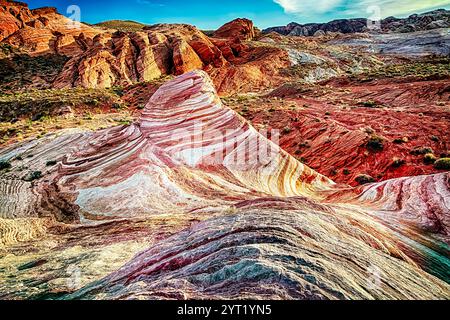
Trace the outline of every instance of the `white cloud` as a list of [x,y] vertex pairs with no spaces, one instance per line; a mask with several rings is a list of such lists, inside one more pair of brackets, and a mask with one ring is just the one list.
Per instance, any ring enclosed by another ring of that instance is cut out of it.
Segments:
[[349,12],[355,12],[364,13],[368,7],[373,6],[378,6],[382,17],[393,16],[399,16],[406,15],[414,13],[420,13],[431,9],[443,7],[448,7],[450,4],[450,0],[364,0],[351,3],[348,7]]
[[343,15],[365,17],[368,15],[368,8],[375,6],[379,6],[382,18],[393,15],[398,16],[422,12],[431,9],[450,6],[450,0],[272,0],[282,7],[286,13],[293,14],[299,14],[313,16],[317,14],[330,12],[334,11],[338,15]]
[[280,5],[284,9],[286,13],[299,14],[306,14],[311,12],[316,13],[324,13],[330,11],[334,9],[342,3],[342,0],[283,0],[274,0],[274,2]]

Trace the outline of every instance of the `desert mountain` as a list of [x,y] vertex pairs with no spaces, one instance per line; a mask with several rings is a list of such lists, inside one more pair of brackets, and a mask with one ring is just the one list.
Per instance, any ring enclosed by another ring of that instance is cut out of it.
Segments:
[[[370,31],[366,18],[358,19],[342,19],[336,20],[326,23],[315,23],[301,24],[293,22],[285,26],[266,28],[263,33],[277,32],[283,35],[306,36],[323,35],[328,32],[351,33],[358,33]],[[389,17],[380,21],[381,32],[396,32],[398,33],[419,31],[450,27],[450,11],[443,9],[437,10],[421,14],[415,14],[403,19],[401,18]]]

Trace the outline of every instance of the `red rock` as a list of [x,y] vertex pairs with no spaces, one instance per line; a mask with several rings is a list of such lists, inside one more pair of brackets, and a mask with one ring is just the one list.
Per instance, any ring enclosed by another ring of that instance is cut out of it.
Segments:
[[29,9],[27,4],[18,2],[11,1],[0,1],[0,41],[17,31],[21,28],[23,28],[25,24],[33,19],[33,17]]
[[180,41],[175,42],[173,46],[173,60],[175,68],[174,72],[177,76],[190,71],[203,68],[203,62],[191,46],[186,42],[182,40],[178,40]]
[[[86,44],[87,50],[73,57],[67,64],[62,72],[55,81],[54,86],[59,88],[79,85],[87,87],[103,87],[115,84],[130,84],[141,81],[148,81],[169,74],[181,74],[198,69],[204,69],[211,75],[221,94],[228,94],[238,91],[252,90],[280,82],[277,69],[288,66],[289,62],[285,51],[281,49],[271,48],[267,50],[260,48],[253,48],[243,44],[238,38],[232,39],[221,39],[209,38],[196,28],[188,25],[168,25],[162,24],[144,28],[143,32],[129,33],[118,32],[113,34],[108,32],[98,35],[93,39],[93,45]],[[259,61],[253,61],[255,56],[259,57]]]
[[[222,103],[206,72],[196,71],[179,76],[161,86],[150,99],[138,120],[134,123],[92,132],[71,131],[45,137],[37,141],[26,141],[0,151],[0,159],[11,159],[14,165],[0,176],[0,215],[1,247],[7,254],[0,262],[19,267],[2,270],[9,283],[2,295],[6,299],[23,299],[63,292],[61,299],[246,299],[447,299],[450,295],[448,280],[448,254],[443,248],[450,240],[449,198],[450,194],[449,173],[402,178],[355,188],[339,185],[300,162],[256,131],[248,122]],[[73,285],[68,293],[67,274],[60,271],[75,264],[79,266]],[[22,178],[31,170],[40,170],[45,176],[30,183]],[[36,286],[43,276],[53,286]],[[55,159],[56,164],[49,168],[46,164],[49,159]]]
[[254,26],[252,21],[247,19],[238,18],[224,25],[214,32],[214,37],[221,38],[237,38],[241,40],[252,40],[256,35]]
[[[334,80],[327,83],[332,89],[322,94],[311,90],[303,93],[298,98],[299,92],[289,85],[274,91],[274,96],[281,97],[298,106],[298,111],[280,110],[272,114],[268,123],[281,130],[286,127],[293,128],[290,133],[282,136],[280,142],[283,148],[303,159],[308,165],[338,182],[356,185],[355,178],[360,174],[369,174],[379,181],[407,176],[427,175],[439,172],[432,165],[424,163],[423,155],[413,155],[409,152],[416,147],[431,146],[436,156],[445,153],[449,145],[449,137],[447,133],[449,127],[448,110],[438,104],[449,100],[448,80],[397,83],[392,78],[372,84],[350,82],[346,84],[340,80]],[[366,147],[367,142],[371,135],[381,136],[384,140],[382,151],[372,151]],[[374,100],[381,106],[373,108],[358,106],[356,101],[367,101]],[[265,122],[264,113],[256,113],[252,121],[259,124]],[[406,143],[394,143],[395,139],[409,138]],[[395,159],[405,161],[400,165],[395,165]],[[431,141],[432,136],[440,137],[438,141]]]
[[78,45],[77,38],[82,35],[88,38],[92,38],[104,31],[80,23],[78,27],[74,27],[73,21],[57,12],[56,8],[48,7],[30,10],[27,5],[13,2],[0,2],[0,40],[14,46],[19,47],[31,55],[36,55],[50,53],[59,53],[70,56],[78,54],[84,49]]

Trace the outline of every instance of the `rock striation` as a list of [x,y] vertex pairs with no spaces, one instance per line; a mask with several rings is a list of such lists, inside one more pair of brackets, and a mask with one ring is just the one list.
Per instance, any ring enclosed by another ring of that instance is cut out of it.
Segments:
[[182,24],[159,24],[151,26],[141,26],[139,31],[123,31],[77,23],[60,14],[53,8],[43,8],[31,10],[24,4],[4,1],[0,7],[1,42],[18,49],[23,54],[32,56],[53,55],[64,56],[70,59],[49,86],[56,88],[64,88],[80,86],[90,88],[108,88],[114,86],[123,86],[159,78],[166,75],[178,75],[198,69],[203,69],[211,75],[216,86],[221,94],[227,94],[264,88],[281,82],[282,78],[279,74],[280,69],[289,65],[286,52],[282,49],[272,48],[266,49],[242,43],[255,37],[255,29],[252,21],[245,19],[237,19],[223,26],[210,38],[193,26]]
[[7,44],[20,48],[32,55],[36,55],[52,53],[67,55],[71,56],[81,53],[85,48],[85,42],[96,35],[103,32],[82,23],[78,23],[58,13],[56,8],[42,8],[30,10],[26,4],[16,2],[2,1],[0,4],[0,41]]
[[[179,76],[160,87],[148,102],[137,122],[95,132],[69,132],[17,145],[1,151],[0,160],[12,162],[12,169],[1,174],[0,203],[0,234],[9,236],[6,242],[2,240],[3,250],[20,250],[20,243],[36,247],[31,253],[21,251],[19,262],[6,255],[0,259],[0,265],[14,266],[23,270],[17,277],[0,277],[1,298],[40,298],[52,293],[63,299],[243,299],[448,299],[450,290],[449,257],[449,173],[393,180],[357,188],[337,184],[298,161],[280,148],[271,134],[270,140],[236,113],[222,104],[210,78],[205,71],[194,71]],[[77,282],[64,282],[69,276],[60,270],[68,261],[78,270]],[[44,177],[22,181],[28,170],[39,170]],[[56,160],[56,166],[46,169],[49,157]],[[54,245],[52,250],[45,249],[48,244]]]
[[[95,88],[103,88],[115,85],[128,85],[136,82],[149,81],[170,74],[179,75],[197,69],[203,69],[211,75],[220,93],[229,93],[247,89],[251,86],[262,86],[270,84],[277,80],[278,70],[280,66],[288,64],[285,51],[274,49],[265,51],[242,44],[239,38],[225,39],[210,39],[198,29],[189,25],[162,25],[146,26],[142,32],[127,33],[119,32],[100,34],[93,38],[92,43],[85,51],[69,60],[60,74],[54,82],[56,88],[79,86]],[[268,66],[251,59],[256,54],[261,54],[264,60],[272,59],[274,65]]]
[[252,40],[256,35],[255,28],[251,20],[247,19],[238,18],[224,25],[214,32],[213,36],[219,38],[237,38],[240,40]]

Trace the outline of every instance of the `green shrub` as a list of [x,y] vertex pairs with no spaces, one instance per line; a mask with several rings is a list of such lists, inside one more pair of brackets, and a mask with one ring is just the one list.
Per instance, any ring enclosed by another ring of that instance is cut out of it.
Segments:
[[450,158],[441,158],[434,163],[434,167],[439,170],[450,170]]
[[430,153],[426,153],[428,154],[425,154],[424,159],[424,163],[427,164],[431,164],[435,163],[437,159],[434,154]]
[[5,160],[1,160],[0,163],[0,170],[8,169],[11,168],[11,164],[10,162]]
[[368,183],[372,183],[376,181],[374,178],[369,175],[365,174],[359,174],[355,179],[355,180],[358,184],[363,185]]
[[377,107],[377,103],[375,101],[371,100],[367,101],[359,103],[362,106],[368,108],[373,108]]
[[397,144],[401,144],[406,143],[409,141],[407,137],[402,137],[404,138],[397,138],[393,140],[393,143]]
[[425,147],[417,147],[412,150],[411,151],[410,153],[414,155],[421,155],[430,154],[434,154],[434,152],[432,148],[427,146]]
[[285,127],[284,129],[283,127],[282,133],[284,134],[288,134],[293,130],[289,127]]
[[50,160],[46,162],[46,166],[53,166],[57,164],[57,161],[53,160]]
[[24,181],[30,182],[41,178],[42,176],[42,172],[40,171],[34,171],[32,172],[23,178]]
[[382,137],[374,135],[372,135],[367,142],[366,147],[370,150],[375,151],[379,151],[383,150],[384,146],[384,140]]
[[396,158],[394,158],[392,163],[392,167],[396,168],[400,167],[406,163],[406,161],[402,159]]

